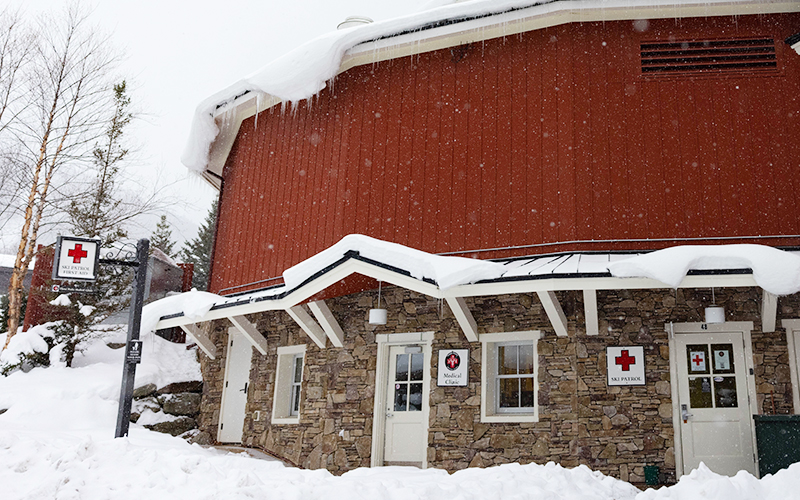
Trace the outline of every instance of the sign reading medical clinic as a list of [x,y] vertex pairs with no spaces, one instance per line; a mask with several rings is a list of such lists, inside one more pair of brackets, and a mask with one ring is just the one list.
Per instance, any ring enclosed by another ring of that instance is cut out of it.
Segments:
[[608,385],[612,386],[635,385],[645,385],[645,367],[644,350],[643,346],[628,346],[626,347],[607,347],[606,357],[607,361]]
[[97,276],[97,269],[99,258],[100,240],[65,236],[59,236],[56,245],[53,267],[53,280],[67,280],[74,281],[78,280],[91,281],[95,280]]
[[468,386],[468,371],[469,349],[451,349],[449,350],[439,350],[439,356],[437,386]]

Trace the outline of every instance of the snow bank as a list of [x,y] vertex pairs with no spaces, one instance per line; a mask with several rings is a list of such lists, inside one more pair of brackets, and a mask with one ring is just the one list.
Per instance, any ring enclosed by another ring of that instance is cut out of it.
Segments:
[[800,292],[800,257],[794,254],[767,246],[747,244],[737,245],[713,245],[677,246],[622,260],[609,264],[608,268],[614,277],[645,277],[654,279],[677,288],[689,270],[731,269],[752,268],[755,282],[764,289],[776,295],[787,295]]
[[638,495],[635,500],[673,500],[692,499],[715,500],[766,500],[779,499],[783,500],[800,499],[800,462],[778,472],[774,475],[768,475],[760,480],[742,470],[734,477],[721,476],[713,472],[701,463],[699,468],[682,477],[676,485],[658,490],[648,490]]
[[394,266],[409,272],[414,278],[421,279],[428,278],[434,280],[442,290],[458,285],[501,276],[506,270],[505,266],[491,261],[448,256],[438,256],[397,244],[384,241],[362,235],[352,234],[345,237],[329,248],[284,271],[283,276],[286,286],[291,289],[299,285],[315,273],[339,260],[350,250],[358,251],[361,256]]

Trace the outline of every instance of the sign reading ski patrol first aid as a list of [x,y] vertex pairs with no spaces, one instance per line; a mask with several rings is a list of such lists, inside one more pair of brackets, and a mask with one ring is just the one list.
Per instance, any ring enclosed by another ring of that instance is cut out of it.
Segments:
[[439,350],[438,374],[437,383],[438,386],[468,386],[468,371],[469,349],[453,349],[451,350]]
[[643,346],[628,346],[626,347],[607,347],[606,357],[607,361],[608,385],[613,386],[636,385],[645,385],[645,367],[644,350]]
[[100,249],[100,240],[65,236],[58,236],[53,265],[53,279],[74,281],[78,280],[91,281],[96,280]]

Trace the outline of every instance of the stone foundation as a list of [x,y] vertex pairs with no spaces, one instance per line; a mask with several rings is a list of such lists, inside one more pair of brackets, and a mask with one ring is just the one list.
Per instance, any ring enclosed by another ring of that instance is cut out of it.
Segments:
[[[632,483],[644,483],[644,465],[659,465],[667,483],[675,481],[675,457],[667,323],[703,322],[704,307],[711,303],[710,289],[597,291],[600,336],[586,336],[581,291],[556,293],[569,320],[568,337],[556,336],[536,295],[512,295],[466,299],[481,333],[539,330],[539,421],[534,423],[480,423],[481,343],[468,343],[448,307],[438,301],[400,288],[387,288],[383,293],[390,323],[377,327],[367,323],[368,309],[375,306],[376,293],[365,292],[326,301],[345,333],[344,348],[319,349],[284,312],[266,312],[249,317],[268,340],[269,350],[265,357],[254,350],[242,444],[260,448],[304,468],[326,468],[335,474],[370,465],[377,350],[375,334],[434,331],[427,457],[428,466],[452,471],[472,466],[555,461],[568,468],[582,464]],[[792,400],[785,332],[762,333],[760,317],[761,292],[758,288],[716,289],[716,303],[725,307],[728,321],[754,321],[753,339],[758,405],[762,413],[790,413]],[[307,344],[299,424],[271,425],[278,346]],[[203,356],[202,367],[205,382],[198,427],[216,437],[224,374],[228,322],[215,321],[210,334],[220,354],[215,361]],[[641,345],[646,353],[646,386],[607,387],[605,351],[606,346]],[[439,349],[470,348],[469,384],[465,387],[436,387],[436,360]],[[780,297],[778,320],[800,315],[800,297]],[[260,420],[254,421],[254,411],[260,411]]]

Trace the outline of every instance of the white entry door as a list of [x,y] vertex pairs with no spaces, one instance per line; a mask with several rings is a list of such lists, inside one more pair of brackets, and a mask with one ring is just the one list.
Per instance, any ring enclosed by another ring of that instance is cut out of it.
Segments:
[[710,333],[706,334],[675,334],[677,362],[679,401],[679,420],[683,458],[683,473],[688,474],[702,462],[716,473],[733,476],[741,469],[756,474],[751,407],[748,395],[748,379],[749,375],[745,361],[743,337],[742,333]]
[[411,465],[422,466],[427,440],[427,425],[423,417],[428,414],[424,405],[428,404],[425,383],[429,381],[427,373],[428,361],[422,346],[390,346],[389,351],[389,364],[385,419],[385,440],[384,461],[385,465]]
[[228,338],[229,343],[226,364],[225,379],[223,388],[218,436],[218,441],[224,443],[240,443],[242,439],[252,354],[252,345],[234,328],[230,328]]

